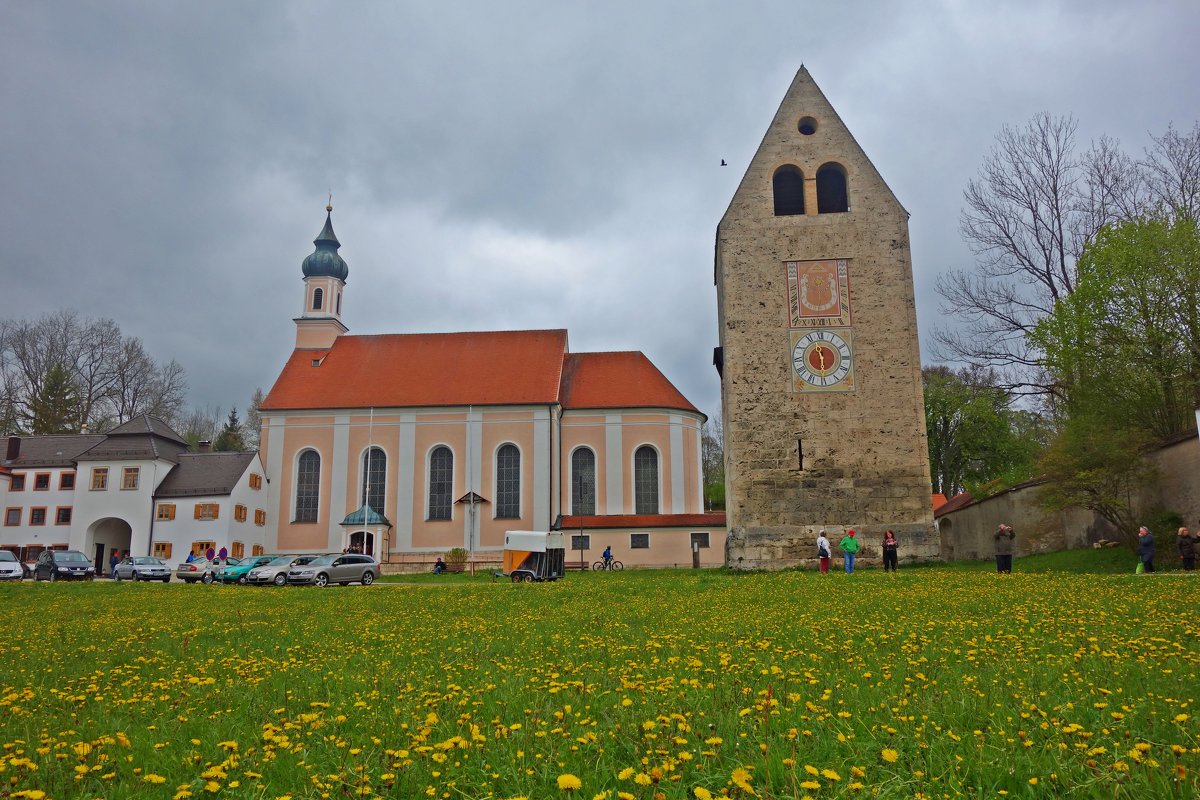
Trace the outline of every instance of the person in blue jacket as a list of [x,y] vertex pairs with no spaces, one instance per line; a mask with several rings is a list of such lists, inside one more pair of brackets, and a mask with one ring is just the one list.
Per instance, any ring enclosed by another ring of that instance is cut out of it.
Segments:
[[1155,571],[1153,561],[1155,550],[1153,537],[1146,526],[1141,526],[1138,532],[1138,555],[1146,573],[1151,573]]

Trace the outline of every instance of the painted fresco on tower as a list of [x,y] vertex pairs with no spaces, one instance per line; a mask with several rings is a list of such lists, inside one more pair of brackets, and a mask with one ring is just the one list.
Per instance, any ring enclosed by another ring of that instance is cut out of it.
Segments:
[[851,325],[851,310],[848,280],[848,258],[812,261],[785,261],[788,294],[789,328],[804,329],[830,327],[843,327]]

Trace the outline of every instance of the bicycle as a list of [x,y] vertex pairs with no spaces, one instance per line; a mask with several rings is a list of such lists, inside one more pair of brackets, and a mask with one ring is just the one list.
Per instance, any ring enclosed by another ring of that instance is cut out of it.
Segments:
[[619,571],[623,569],[623,563],[615,559],[611,559],[608,561],[597,561],[592,566],[593,571],[611,570],[615,571]]

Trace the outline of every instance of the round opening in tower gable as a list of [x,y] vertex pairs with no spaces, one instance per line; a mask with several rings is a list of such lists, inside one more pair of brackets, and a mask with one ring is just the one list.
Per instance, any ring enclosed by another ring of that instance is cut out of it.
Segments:
[[813,135],[817,129],[817,122],[815,118],[806,116],[806,117],[801,118],[798,124],[798,129],[801,134],[807,136]]

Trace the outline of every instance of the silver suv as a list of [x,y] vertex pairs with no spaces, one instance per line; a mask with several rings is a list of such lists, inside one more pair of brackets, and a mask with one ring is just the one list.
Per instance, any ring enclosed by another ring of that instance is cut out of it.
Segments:
[[380,573],[379,563],[372,556],[359,554],[341,554],[321,556],[303,565],[292,567],[287,574],[287,584],[311,584],[322,587],[334,582],[344,585],[354,582],[360,582],[364,585],[370,585]]

